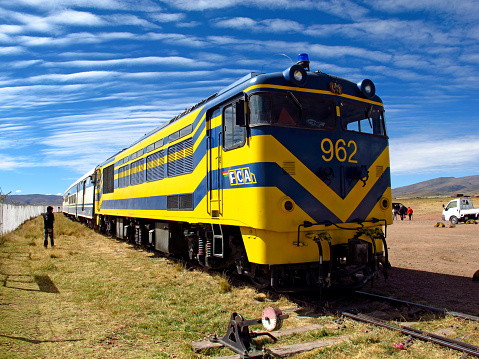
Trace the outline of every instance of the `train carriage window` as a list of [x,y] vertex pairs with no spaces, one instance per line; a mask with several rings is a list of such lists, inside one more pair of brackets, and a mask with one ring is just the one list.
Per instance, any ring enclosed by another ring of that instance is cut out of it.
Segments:
[[224,127],[224,136],[223,143],[226,150],[232,149],[240,147],[244,145],[246,136],[245,127],[236,124],[236,116],[237,106],[244,106],[244,102],[240,101],[231,104],[224,107],[223,111]]
[[153,144],[155,145],[154,148],[157,149],[161,147],[161,145],[162,147],[164,143],[164,139],[161,139],[157,141]]
[[342,126],[345,130],[384,136],[386,136],[384,121],[383,110],[368,104],[357,104],[355,103],[343,102],[340,109]]
[[168,142],[170,143],[176,140],[180,137],[180,133],[181,132],[177,131],[168,136]]
[[145,153],[147,153],[155,149],[154,143],[151,144],[146,147]]
[[193,125],[191,124],[187,126],[180,130],[180,135],[179,133],[180,138],[185,136],[191,133],[192,133],[193,129]]

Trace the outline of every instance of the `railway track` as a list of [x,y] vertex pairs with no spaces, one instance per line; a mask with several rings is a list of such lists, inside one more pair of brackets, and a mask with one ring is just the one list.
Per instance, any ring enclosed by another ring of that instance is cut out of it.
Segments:
[[438,308],[417,303],[401,300],[395,298],[383,296],[371,293],[364,292],[360,291],[356,291],[355,293],[366,297],[374,298],[386,301],[397,304],[412,306],[425,310],[438,313],[445,315],[450,315],[456,317],[470,320],[479,322],[479,317],[467,314],[454,311],[450,311],[446,309]]
[[341,312],[342,316],[355,320],[366,322],[374,325],[397,331],[414,338],[435,343],[463,353],[477,357],[479,357],[479,347],[443,336],[433,333],[426,332],[419,329],[412,328],[404,325],[400,326],[395,326],[387,323],[377,318],[376,318],[362,314],[357,315],[346,312]]
[[[466,356],[479,357],[479,347],[471,344],[444,336],[437,333],[433,333],[414,328],[402,322],[389,320],[387,321],[369,314],[361,313],[362,308],[366,307],[364,302],[359,304],[356,309],[353,305],[347,305],[348,311],[338,304],[346,297],[338,298],[333,298],[333,305],[327,301],[318,301],[314,298],[310,298],[293,294],[287,294],[287,298],[301,307],[312,308],[315,312],[324,313],[333,313],[340,316],[339,321],[343,318],[348,318],[355,321],[365,322],[372,325],[399,332],[407,336],[406,342],[410,343],[415,339],[430,342],[459,352],[463,354],[464,359]],[[406,306],[414,316],[421,317],[426,313],[439,314],[444,316],[448,315],[467,320],[479,322],[479,317],[467,314],[434,307],[426,305],[360,291],[356,291],[355,294],[365,299],[369,300],[369,307],[377,307],[377,301],[390,303],[392,312],[400,306]],[[319,343],[317,341],[298,344],[302,346],[304,351],[310,350],[337,343],[338,341]],[[277,353],[287,353],[286,347],[277,347],[267,351],[275,357],[286,357],[286,354],[282,355]],[[278,293],[268,290],[259,290],[270,297],[278,296]],[[224,358],[243,358],[243,356],[229,356]],[[294,354],[301,352],[295,350]],[[242,283],[236,280],[236,284]],[[347,299],[351,301],[351,295]],[[301,328],[296,328],[296,330],[301,330]],[[421,323],[418,320],[416,324]],[[248,285],[244,283],[241,285]]]
[[[435,333],[431,333],[402,324],[394,325],[387,321],[368,314],[361,313],[361,307],[365,303],[359,303],[359,305],[349,305],[347,310],[336,304],[342,300],[333,298],[333,303],[306,297],[293,294],[289,294],[285,296],[293,302],[303,307],[309,307],[320,313],[334,313],[338,315],[352,320],[364,322],[377,326],[400,332],[408,336],[408,337],[430,342],[461,352],[465,355],[470,355],[479,358],[479,347],[471,344],[446,337]],[[390,303],[394,309],[398,306],[414,307],[423,312],[428,312],[443,315],[448,315],[472,321],[479,322],[479,317],[467,314],[417,303],[360,291],[355,291],[355,295],[374,301],[380,301]],[[258,289],[258,291],[274,297],[280,295],[277,292],[266,289]],[[252,285],[236,278],[231,279],[234,285],[245,286],[250,286]],[[315,345],[307,345],[313,343],[303,343],[305,348],[313,349]],[[357,296],[352,299],[350,295],[348,300],[357,302]],[[320,344],[316,348],[324,345]],[[287,355],[277,356],[282,357]],[[373,303],[372,306],[376,307]]]
[[[413,328],[409,326],[399,323],[399,325],[393,325],[386,321],[370,315],[359,313],[353,313],[339,308],[335,309],[328,305],[327,307],[321,304],[301,300],[302,304],[323,311],[335,312],[337,314],[350,319],[367,323],[403,333],[411,338],[415,338],[420,340],[427,341],[458,351],[471,356],[479,357],[479,347],[471,344],[453,339],[440,335]],[[443,315],[448,315],[472,321],[479,322],[479,317],[467,314],[434,307],[430,306],[398,299],[360,291],[354,293],[364,297],[376,301],[382,301],[387,302],[395,306],[401,305],[409,307],[414,307],[426,312],[437,313]],[[358,309],[354,311],[361,312]]]

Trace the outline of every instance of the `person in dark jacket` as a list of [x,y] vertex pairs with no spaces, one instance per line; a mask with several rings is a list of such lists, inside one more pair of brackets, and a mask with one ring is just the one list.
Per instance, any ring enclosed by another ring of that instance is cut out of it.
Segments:
[[54,245],[53,229],[54,225],[54,220],[53,207],[49,206],[47,208],[47,212],[43,215],[44,223],[44,247],[47,248],[48,246],[48,235],[50,238],[51,247],[55,246]]

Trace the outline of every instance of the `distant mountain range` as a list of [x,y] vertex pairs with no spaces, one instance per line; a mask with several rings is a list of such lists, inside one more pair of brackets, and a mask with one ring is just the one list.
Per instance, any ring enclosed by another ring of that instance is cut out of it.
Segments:
[[[405,186],[392,189],[392,196],[396,198],[399,197],[423,197],[446,196],[455,196],[459,194],[470,196],[479,195],[479,175],[471,176],[457,178],[453,177],[442,177],[417,183],[412,185]],[[29,195],[8,195],[6,199],[5,203],[34,204],[57,206],[62,206],[62,196],[54,195],[48,195],[33,194]]]
[[63,201],[62,196],[54,195],[50,195],[33,194],[29,195],[8,195],[6,198],[5,203],[22,204],[42,205],[49,206],[47,205],[56,206],[61,206]]
[[455,196],[460,194],[470,196],[475,195],[479,195],[479,175],[471,176],[457,178],[453,177],[442,177],[417,183],[412,185],[405,186],[392,189],[392,197],[422,197],[445,196]]

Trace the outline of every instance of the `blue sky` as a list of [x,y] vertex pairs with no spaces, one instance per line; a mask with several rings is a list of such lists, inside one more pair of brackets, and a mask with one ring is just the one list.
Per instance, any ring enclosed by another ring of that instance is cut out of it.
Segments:
[[297,55],[304,52],[309,54],[313,71],[317,70],[358,82],[367,77],[374,81],[378,95],[384,100],[390,143],[392,184],[394,188],[442,176],[460,177],[479,174],[479,8],[477,0],[420,0],[311,1],[307,0],[53,0],[0,0],[0,187],[4,194],[62,194],[72,182],[96,165],[187,108],[248,73],[282,71],[296,61]]

